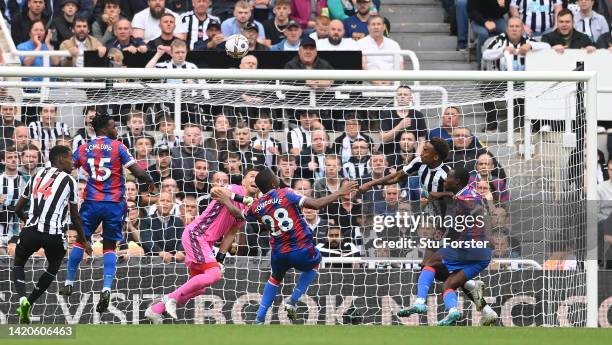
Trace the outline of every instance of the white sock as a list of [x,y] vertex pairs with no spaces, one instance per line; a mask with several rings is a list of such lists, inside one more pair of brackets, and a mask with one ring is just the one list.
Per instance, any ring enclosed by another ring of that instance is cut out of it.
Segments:
[[71,286],[73,285],[73,281],[69,280],[66,280],[65,282],[65,286]]
[[489,314],[494,313],[494,311],[488,304],[486,305],[485,305],[482,311],[483,314]]
[[473,291],[473,290],[476,286],[475,281],[473,280],[469,280],[462,286],[469,291]]
[[415,303],[416,304],[425,304],[426,302],[424,298],[416,298]]
[[20,296],[19,303],[20,304],[21,304],[23,300],[27,300],[27,297],[23,296],[21,298]]
[[110,288],[104,287],[102,291],[102,292],[109,291],[110,293],[111,289]]

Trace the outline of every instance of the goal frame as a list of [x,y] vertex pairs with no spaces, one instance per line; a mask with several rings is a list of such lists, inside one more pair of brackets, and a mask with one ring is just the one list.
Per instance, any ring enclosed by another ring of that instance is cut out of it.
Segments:
[[[584,82],[585,94],[586,131],[585,135],[586,151],[586,171],[595,171],[597,166],[597,73],[589,71],[434,71],[374,71],[352,70],[273,70],[200,69],[194,70],[171,69],[111,68],[91,68],[57,67],[48,68],[32,67],[0,67],[0,77],[11,77],[15,78],[32,77],[54,78],[125,79],[222,79],[245,80],[339,80],[368,81],[379,80],[412,82],[431,81],[449,81],[546,82]],[[597,249],[597,232],[587,230],[587,242],[586,259],[584,263],[587,283],[586,292],[587,317],[586,327],[598,327],[598,274]],[[585,176],[586,184],[586,201],[597,201],[596,174],[589,174]],[[589,215],[587,219],[587,229],[596,229],[596,218]],[[74,86],[78,87],[79,83],[74,81]],[[227,85],[230,88],[237,85]]]

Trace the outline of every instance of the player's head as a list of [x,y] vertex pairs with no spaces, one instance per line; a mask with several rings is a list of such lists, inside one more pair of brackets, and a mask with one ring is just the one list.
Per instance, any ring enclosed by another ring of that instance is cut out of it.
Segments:
[[72,170],[73,165],[72,160],[72,154],[71,149],[65,146],[59,145],[55,145],[49,152],[49,159],[52,166],[57,168],[69,174]]
[[255,181],[256,181],[256,176],[258,175],[259,171],[258,169],[254,168],[248,168],[244,173],[242,181],[242,185],[245,190],[248,194],[250,196],[255,196],[260,193],[258,192],[260,191]]
[[421,158],[424,164],[429,165],[434,165],[438,164],[442,162],[447,158],[449,151],[449,146],[447,142],[440,138],[436,137],[433,138],[424,145],[422,155],[421,153]]
[[256,185],[262,193],[266,193],[269,191],[278,187],[280,183],[280,179],[271,169],[267,168],[258,173],[254,180]]
[[446,191],[448,191],[456,193],[469,184],[470,174],[468,170],[462,167],[456,167],[451,170],[448,174],[447,178],[444,183],[444,187]]
[[92,126],[97,136],[104,136],[108,137],[112,139],[116,139],[118,134],[116,129],[114,120],[109,116],[105,114],[97,114],[92,121]]

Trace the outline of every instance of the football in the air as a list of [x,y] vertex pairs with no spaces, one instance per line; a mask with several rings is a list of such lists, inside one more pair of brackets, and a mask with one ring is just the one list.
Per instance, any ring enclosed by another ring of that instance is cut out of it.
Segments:
[[245,56],[248,52],[249,44],[248,40],[244,35],[236,34],[229,37],[226,42],[226,53],[230,56],[237,59]]

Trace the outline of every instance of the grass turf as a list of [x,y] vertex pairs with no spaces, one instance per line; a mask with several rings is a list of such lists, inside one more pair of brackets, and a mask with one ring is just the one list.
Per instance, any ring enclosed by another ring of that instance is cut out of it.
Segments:
[[263,326],[240,325],[77,325],[75,339],[43,339],[39,338],[21,339],[1,339],[0,344],[66,344],[91,345],[120,344],[134,345],[141,344],[153,345],[157,344],[170,345],[204,344],[217,345],[230,344],[235,345],[284,344],[297,345],[301,344],[310,345],[355,345],[415,344],[492,345],[515,344],[525,345],[534,344],[540,345],[549,344],[559,345],[568,344],[609,344],[612,337],[612,329],[542,328],[460,327],[437,327],[373,326],[329,326],[269,325]]

